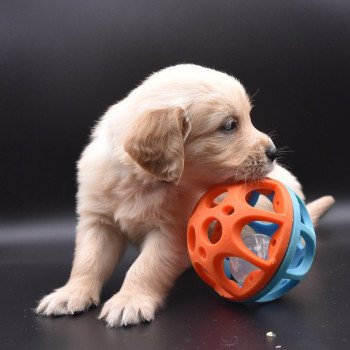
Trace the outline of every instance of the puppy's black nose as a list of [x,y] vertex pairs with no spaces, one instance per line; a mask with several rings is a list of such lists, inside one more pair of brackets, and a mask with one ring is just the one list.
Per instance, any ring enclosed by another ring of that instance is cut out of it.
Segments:
[[275,146],[273,145],[271,145],[267,147],[265,151],[267,157],[272,163],[276,158],[277,154],[277,150]]

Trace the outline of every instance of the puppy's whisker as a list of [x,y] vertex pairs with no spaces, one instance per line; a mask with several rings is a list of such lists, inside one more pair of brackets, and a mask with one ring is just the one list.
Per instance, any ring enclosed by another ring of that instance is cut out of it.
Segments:
[[281,164],[283,164],[280,162],[283,157],[285,154],[293,152],[293,150],[292,150],[287,146],[283,146],[279,148],[278,147],[276,154],[276,161]]
[[237,181],[238,174],[239,168],[239,166],[236,170],[235,177],[235,181]]
[[257,174],[253,172],[252,175],[251,183],[252,181],[256,187],[257,184],[256,179],[257,178]]
[[283,147],[279,147],[277,150],[277,153],[290,153],[294,151],[287,146],[281,146]]
[[242,166],[241,164],[240,166],[238,166],[237,170],[236,168],[235,181],[237,181],[238,176],[238,172],[241,170]]
[[277,135],[277,133],[276,129],[274,130],[273,130],[270,132],[266,134],[273,140]]
[[277,152],[276,155],[278,156],[282,156],[291,152]]
[[256,174],[256,176],[254,176],[254,182],[256,186],[257,186],[261,177],[260,178],[259,174]]
[[253,94],[250,96],[249,95],[249,99],[252,103],[253,102],[253,98],[258,94],[260,90],[258,88],[257,91]]
[[245,174],[244,182],[245,186],[246,189],[247,181],[248,171],[246,171]]
[[290,146],[286,145],[278,147],[278,149],[291,149]]

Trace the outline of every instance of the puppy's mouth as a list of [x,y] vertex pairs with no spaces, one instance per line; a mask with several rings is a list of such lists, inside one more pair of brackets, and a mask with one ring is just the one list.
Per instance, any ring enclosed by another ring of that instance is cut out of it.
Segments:
[[246,162],[241,166],[237,167],[234,177],[234,182],[243,181],[245,182],[250,181],[257,181],[262,179],[266,177],[273,169],[275,165],[275,162],[261,162],[257,160],[252,158],[248,158]]

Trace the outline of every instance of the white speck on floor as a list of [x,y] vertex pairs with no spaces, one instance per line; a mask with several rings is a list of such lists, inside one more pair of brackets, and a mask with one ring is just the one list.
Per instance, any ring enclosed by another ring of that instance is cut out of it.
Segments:
[[266,337],[269,338],[275,338],[276,337],[276,333],[275,335],[272,331],[270,331],[266,333]]

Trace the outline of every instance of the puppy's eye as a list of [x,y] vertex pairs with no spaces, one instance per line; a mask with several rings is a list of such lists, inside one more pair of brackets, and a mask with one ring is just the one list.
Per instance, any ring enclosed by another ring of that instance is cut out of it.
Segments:
[[236,128],[236,122],[234,120],[230,120],[226,122],[220,126],[219,130],[223,132],[228,133],[233,132]]

